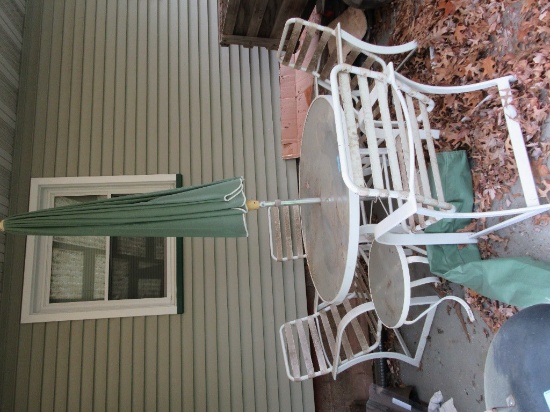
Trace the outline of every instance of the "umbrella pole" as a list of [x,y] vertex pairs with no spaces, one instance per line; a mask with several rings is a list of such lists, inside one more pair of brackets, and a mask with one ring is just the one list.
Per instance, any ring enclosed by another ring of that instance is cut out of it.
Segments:
[[321,202],[321,198],[304,198],[306,199],[286,200],[264,201],[252,200],[248,200],[246,202],[248,210],[258,210],[259,208],[274,207],[287,206],[292,205],[296,205],[315,204]]
[[[261,208],[274,207],[288,206],[293,205],[297,205],[314,204],[321,203],[321,198],[303,198],[305,199],[285,200],[265,201],[251,200],[247,200],[246,203],[248,210],[257,210]],[[0,233],[5,231],[4,228],[4,220],[0,220]]]

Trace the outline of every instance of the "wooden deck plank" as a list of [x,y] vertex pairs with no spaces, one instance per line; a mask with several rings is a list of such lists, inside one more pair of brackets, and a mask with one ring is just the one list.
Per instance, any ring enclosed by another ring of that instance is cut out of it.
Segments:
[[220,29],[220,34],[232,34],[234,31],[238,13],[240,8],[240,0],[225,0],[220,2],[220,14],[222,23]]
[[273,22],[272,29],[270,36],[273,39],[280,39],[286,22],[290,17],[299,16],[304,12],[305,7],[308,3],[308,0],[284,0],[283,3],[279,9],[276,17]]
[[249,37],[257,37],[260,27],[263,21],[264,17],[269,1],[267,0],[256,0],[253,9],[246,34]]
[[257,37],[266,38],[270,38],[272,27],[273,22],[277,16],[279,10],[284,0],[270,0],[268,4],[265,12],[263,21],[260,27]]
[[279,43],[279,39],[275,39],[254,37],[241,36],[237,35],[227,35],[223,34],[225,35],[221,35],[220,44],[222,46],[237,45],[241,45],[248,48],[255,47],[264,47],[271,50],[277,50]]
[[220,28],[219,39],[219,45],[226,46],[233,44],[248,47],[263,47],[276,51],[286,20],[292,17],[301,17],[307,20],[315,7],[316,0],[257,0],[253,1],[227,0],[220,2],[220,11],[219,23]]

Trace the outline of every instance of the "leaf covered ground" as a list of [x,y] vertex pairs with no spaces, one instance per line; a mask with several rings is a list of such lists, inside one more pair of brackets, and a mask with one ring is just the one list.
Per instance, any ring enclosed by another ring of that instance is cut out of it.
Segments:
[[[392,32],[390,43],[398,44],[413,40],[419,42],[419,50],[400,72],[406,76],[422,83],[438,85],[462,85],[511,74],[518,78],[512,87],[514,102],[531,160],[537,186],[541,196],[550,199],[550,172],[548,168],[550,153],[550,143],[542,137],[542,128],[550,113],[550,0],[396,0],[389,6],[375,11],[373,25],[377,32]],[[432,117],[432,126],[442,131],[438,150],[466,150],[473,163],[472,170],[476,210],[489,210],[496,198],[508,206],[517,194],[510,190],[517,179],[517,173],[496,88],[487,92],[471,92],[458,97],[450,96],[439,98]],[[467,300],[480,311],[488,325],[495,330],[518,309],[486,298],[467,289]],[[496,234],[480,243],[481,254],[486,258],[494,255],[491,242],[507,242]],[[548,225],[550,216],[542,215],[536,218],[536,224]]]

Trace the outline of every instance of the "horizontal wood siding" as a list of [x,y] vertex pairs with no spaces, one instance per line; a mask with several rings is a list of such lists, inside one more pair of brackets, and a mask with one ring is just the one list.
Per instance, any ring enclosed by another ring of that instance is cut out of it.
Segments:
[[[297,163],[281,161],[278,67],[274,54],[260,48],[218,47],[217,1],[139,0],[54,0],[29,2],[23,44],[22,90],[17,122],[18,130],[14,157],[15,169],[11,194],[10,214],[27,210],[30,177],[182,173],[185,186],[240,175],[245,176],[247,197],[265,199],[297,197]],[[9,255],[6,262],[6,289],[10,302],[2,302],[1,395],[0,411],[51,410],[297,411],[314,409],[312,383],[291,384],[285,375],[277,328],[287,320],[306,314],[306,306],[303,262],[282,264],[270,261],[266,211],[248,215],[249,239],[184,239],[184,315],[58,322],[21,325],[19,320],[25,244],[23,237],[8,237]]]
[[[15,132],[17,105],[17,98],[19,87],[19,72],[21,56],[25,0],[5,0],[0,3],[0,219],[8,214],[10,184],[13,160],[13,147]],[[0,302],[2,299],[5,252],[5,235],[0,233]]]

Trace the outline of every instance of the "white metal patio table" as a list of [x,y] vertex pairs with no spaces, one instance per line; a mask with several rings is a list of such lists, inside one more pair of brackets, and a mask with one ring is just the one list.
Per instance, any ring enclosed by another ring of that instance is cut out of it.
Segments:
[[334,114],[331,99],[321,95],[313,101],[308,112],[303,132],[299,172],[299,188],[300,198],[320,198],[320,203],[304,205],[301,209],[303,239],[309,270],[314,284],[320,298],[327,303],[339,303],[345,298],[352,284],[357,258],[359,243],[360,209],[358,195],[350,191],[344,182],[341,175]]

